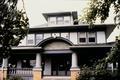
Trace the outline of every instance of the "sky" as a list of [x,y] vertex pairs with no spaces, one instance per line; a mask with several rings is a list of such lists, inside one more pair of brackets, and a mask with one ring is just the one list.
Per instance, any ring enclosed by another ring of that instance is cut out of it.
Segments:
[[[30,27],[32,27],[43,24],[47,23],[45,19],[42,14],[42,13],[57,12],[72,11],[76,11],[78,12],[78,16],[82,15],[83,14],[85,13],[83,12],[86,7],[88,7],[88,4],[89,0],[24,0],[25,7],[27,14],[27,15],[29,19]],[[114,23],[114,19],[113,21],[114,16],[113,11],[110,12],[110,17],[105,21],[106,25],[108,23]],[[108,40],[111,41],[115,40],[115,37],[113,36],[118,35],[118,31],[120,31],[116,28],[114,32],[112,34],[111,38]],[[22,8],[23,7],[22,2],[22,0],[19,0],[19,8]],[[97,23],[100,23],[98,20]],[[112,7],[111,10],[113,10]]]

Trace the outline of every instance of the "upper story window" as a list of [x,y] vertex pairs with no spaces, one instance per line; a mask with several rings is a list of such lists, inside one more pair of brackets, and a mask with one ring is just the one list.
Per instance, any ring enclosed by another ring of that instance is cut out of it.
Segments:
[[95,32],[89,32],[88,35],[88,42],[91,43],[95,43]]
[[69,39],[70,35],[69,37],[69,33],[61,33],[61,37],[68,39]]
[[87,42],[86,37],[87,39],[86,32],[80,32],[78,38],[79,36],[78,40],[79,38],[79,43],[86,43]]
[[37,44],[43,40],[43,34],[36,34],[36,44]]
[[28,34],[27,37],[27,45],[34,45],[35,43],[35,35],[33,34]]
[[91,44],[96,42],[96,37],[95,32],[82,32],[78,33],[78,40],[80,44],[85,44],[86,43]]

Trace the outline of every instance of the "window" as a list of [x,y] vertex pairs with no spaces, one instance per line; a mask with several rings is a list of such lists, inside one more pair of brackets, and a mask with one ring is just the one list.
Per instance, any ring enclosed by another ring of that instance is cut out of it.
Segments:
[[43,34],[36,34],[36,44],[37,44],[43,40]]
[[55,25],[56,23],[56,17],[49,17],[49,24],[51,25]]
[[57,24],[63,24],[64,22],[64,18],[62,17],[57,17]]
[[70,24],[71,23],[70,20],[71,22],[71,17],[69,16],[56,16],[52,17],[49,17],[48,19],[49,25],[57,25],[66,24]]
[[68,39],[69,39],[69,33],[61,33],[61,37]]
[[64,19],[64,24],[70,24],[70,19],[71,21],[70,16],[65,16]]
[[35,40],[34,42],[35,38],[35,35],[33,34],[28,34],[27,39],[27,45],[34,45],[35,44]]
[[78,33],[78,40],[80,44],[86,44],[84,43],[92,44],[96,42],[96,37],[95,32],[82,32]]
[[80,32],[79,35],[79,43],[86,43],[87,42],[86,37],[86,32]]
[[95,43],[95,32],[89,32],[88,35],[88,42],[91,43]]

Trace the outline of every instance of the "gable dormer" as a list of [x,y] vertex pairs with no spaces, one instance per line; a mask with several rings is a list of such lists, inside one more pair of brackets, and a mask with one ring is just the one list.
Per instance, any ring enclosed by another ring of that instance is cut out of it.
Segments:
[[59,25],[57,26],[64,25],[73,25],[75,20],[77,19],[77,12],[75,11],[73,12],[63,12],[49,13],[43,13],[44,16],[48,24],[48,26],[56,26]]

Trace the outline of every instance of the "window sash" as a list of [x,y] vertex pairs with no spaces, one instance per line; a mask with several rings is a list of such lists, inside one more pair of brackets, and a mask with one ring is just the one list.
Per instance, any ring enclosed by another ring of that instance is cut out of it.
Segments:
[[49,17],[49,24],[56,24],[56,17]]
[[37,44],[43,40],[43,34],[36,34],[36,44]]
[[78,35],[78,40],[80,44],[88,44],[86,43],[90,44],[89,43],[91,44],[96,43],[96,37],[95,32],[79,32]]
[[64,22],[64,18],[62,17],[57,17],[57,24],[63,24]]
[[27,37],[27,45],[34,45],[35,35],[33,34],[28,34]]

